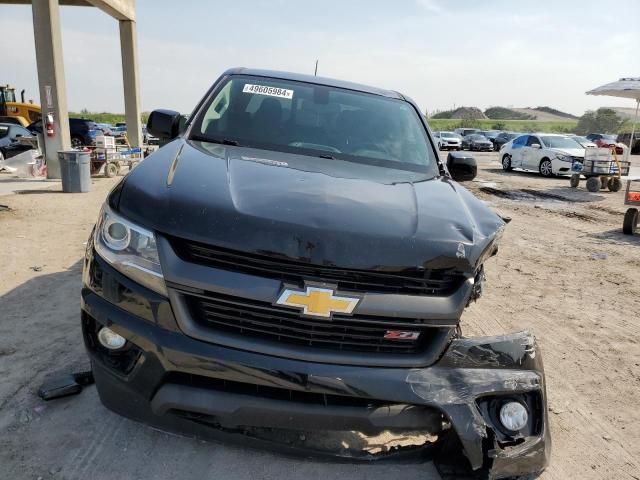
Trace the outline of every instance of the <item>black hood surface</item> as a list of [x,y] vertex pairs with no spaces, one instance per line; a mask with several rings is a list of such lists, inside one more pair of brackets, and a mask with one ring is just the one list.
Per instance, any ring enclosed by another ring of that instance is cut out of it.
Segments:
[[277,255],[318,264],[363,269],[400,270],[408,268],[453,268],[472,273],[492,246],[504,223],[496,214],[459,184],[446,177],[427,178],[422,174],[301,155],[189,141],[179,138],[151,155],[125,178],[118,202],[118,210],[132,221],[163,234],[247,252]]

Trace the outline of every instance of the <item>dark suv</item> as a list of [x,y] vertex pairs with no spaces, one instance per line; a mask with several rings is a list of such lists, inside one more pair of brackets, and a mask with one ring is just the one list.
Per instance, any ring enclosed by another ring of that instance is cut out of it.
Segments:
[[[90,120],[77,118],[69,118],[71,142],[72,147],[77,148],[84,146],[90,146],[95,144],[95,140],[97,135],[102,133],[99,129],[96,123]],[[39,120],[25,127],[33,133],[42,133],[43,131],[42,120]]]
[[[494,337],[467,338],[461,335],[460,317],[466,306],[480,296],[484,287],[484,263],[496,253],[505,222],[455,180],[473,180],[476,170],[474,159],[453,152],[443,164],[429,129],[415,102],[396,92],[312,76],[235,68],[224,73],[207,92],[185,124],[177,111],[157,110],[149,116],[148,131],[167,143],[130,172],[109,194],[87,246],[82,287],[82,328],[100,398],[107,407],[127,417],[190,435],[215,438],[223,434],[250,442],[283,439],[273,432],[321,430],[359,431],[374,435],[383,431],[426,431],[442,449],[418,449],[444,452],[439,461],[452,461],[489,478],[508,478],[539,472],[547,465],[550,447],[544,376],[540,353],[531,334],[524,332]],[[370,459],[392,456],[351,449],[333,453]],[[411,453],[411,449],[398,448],[395,454]]]

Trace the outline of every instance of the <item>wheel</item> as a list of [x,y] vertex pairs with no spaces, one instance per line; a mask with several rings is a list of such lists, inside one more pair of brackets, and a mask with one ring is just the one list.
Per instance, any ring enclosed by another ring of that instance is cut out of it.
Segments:
[[511,161],[511,157],[507,154],[505,154],[502,159],[502,167],[504,171],[510,171],[512,170]]
[[629,208],[626,212],[624,217],[623,226],[623,233],[628,235],[632,235],[636,232],[638,223],[639,214],[639,210],[636,208]]
[[608,189],[612,192],[618,192],[622,187],[622,182],[620,178],[616,177],[613,177],[609,179],[608,184]]
[[549,177],[553,176],[552,164],[551,160],[547,159],[543,159],[540,164],[539,169],[540,174],[544,176],[545,177]]
[[117,165],[114,163],[107,163],[105,166],[105,175],[110,178],[115,176],[116,174],[117,176],[118,169]]
[[591,177],[587,179],[586,186],[588,191],[594,193],[599,191],[600,190],[601,182],[599,178],[597,177]]
[[80,148],[83,144],[82,138],[77,136],[73,136],[72,138],[71,136],[71,146],[74,148]]
[[570,186],[573,188],[577,188],[580,182],[580,175],[578,174],[573,174],[570,179]]

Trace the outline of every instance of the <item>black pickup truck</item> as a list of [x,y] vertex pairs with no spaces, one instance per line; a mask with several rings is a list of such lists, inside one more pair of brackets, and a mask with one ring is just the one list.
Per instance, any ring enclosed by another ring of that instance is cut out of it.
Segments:
[[[101,401],[115,412],[162,428],[202,437],[241,437],[244,443],[259,443],[258,429],[361,431],[429,431],[440,455],[448,457],[483,478],[514,478],[541,472],[548,463],[550,445],[544,376],[540,353],[532,335],[525,332],[496,337],[465,338],[459,324],[463,309],[481,295],[485,279],[483,264],[496,253],[505,222],[457,182],[475,177],[475,160],[455,153],[441,162],[429,128],[414,102],[399,93],[330,79],[271,71],[233,69],[221,75],[185,122],[177,112],[157,109],[149,118],[148,131],[166,144],[127,175],[108,196],[87,247],[82,287],[82,327]],[[380,457],[407,453],[402,447]],[[378,458],[363,451],[365,459]]]

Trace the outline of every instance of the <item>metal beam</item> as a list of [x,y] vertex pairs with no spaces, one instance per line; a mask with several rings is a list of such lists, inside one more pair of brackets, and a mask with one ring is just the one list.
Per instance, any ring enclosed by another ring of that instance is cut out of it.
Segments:
[[103,11],[114,18],[121,20],[126,20],[135,21],[135,5],[134,0],[88,0],[89,3]]
[[[135,0],[59,0],[58,4],[61,6],[80,6],[89,7],[93,6],[98,8],[115,18],[119,20],[135,20]],[[32,4],[32,0],[0,0],[0,4],[23,4],[25,5]],[[42,0],[33,0],[34,4]]]

